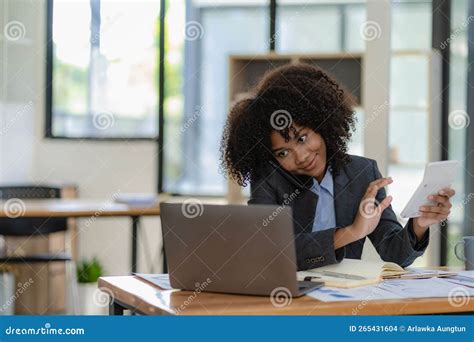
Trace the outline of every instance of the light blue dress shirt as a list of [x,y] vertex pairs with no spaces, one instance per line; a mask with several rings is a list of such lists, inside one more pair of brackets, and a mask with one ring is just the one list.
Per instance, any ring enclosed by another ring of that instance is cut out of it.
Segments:
[[310,190],[319,196],[316,208],[315,219],[313,225],[312,231],[314,232],[336,227],[335,211],[334,204],[334,192],[333,177],[331,172],[329,168],[328,168],[320,184],[318,182],[314,177],[313,180],[313,185]]

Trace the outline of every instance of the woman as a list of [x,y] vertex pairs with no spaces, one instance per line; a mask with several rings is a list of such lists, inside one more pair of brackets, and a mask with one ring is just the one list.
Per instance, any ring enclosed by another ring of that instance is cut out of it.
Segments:
[[384,187],[392,183],[392,179],[382,177],[374,160],[347,154],[347,147],[355,121],[352,98],[331,78],[322,70],[307,64],[293,64],[277,68],[266,74],[258,85],[252,98],[242,100],[235,104],[231,110],[224,130],[221,148],[223,165],[229,176],[242,186],[251,185],[251,197],[248,204],[271,204],[292,206],[298,271],[340,262],[344,257],[360,259],[365,239],[369,238],[383,260],[397,263],[404,267],[409,265],[426,250],[429,239],[429,227],[447,218],[451,207],[450,198],[455,194],[453,189],[445,189],[431,198],[438,205],[419,208],[421,216],[409,220],[405,227],[400,226],[390,204],[393,198],[386,195]]

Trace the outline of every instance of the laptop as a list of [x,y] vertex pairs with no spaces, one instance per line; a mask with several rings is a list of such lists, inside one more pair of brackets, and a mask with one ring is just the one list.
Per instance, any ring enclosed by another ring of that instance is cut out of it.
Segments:
[[198,202],[185,201],[184,203],[160,203],[163,239],[171,287],[191,291],[253,295],[298,297],[324,285],[323,283],[308,281],[297,281],[296,275],[297,269],[291,208],[273,205],[205,205]]

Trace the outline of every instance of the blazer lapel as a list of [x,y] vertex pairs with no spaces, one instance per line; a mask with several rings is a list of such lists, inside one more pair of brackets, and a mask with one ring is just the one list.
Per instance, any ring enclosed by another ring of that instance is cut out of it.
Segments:
[[336,221],[336,225],[340,227],[345,226],[352,224],[356,210],[358,209],[359,202],[357,197],[351,192],[350,187],[350,180],[347,174],[343,168],[334,178],[334,201]]

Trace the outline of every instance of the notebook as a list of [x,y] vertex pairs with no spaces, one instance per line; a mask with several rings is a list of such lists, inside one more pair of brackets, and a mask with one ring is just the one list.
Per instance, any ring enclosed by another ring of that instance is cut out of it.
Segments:
[[383,280],[396,279],[426,279],[435,277],[440,278],[447,278],[456,276],[458,272],[452,272],[440,270],[419,268],[411,268],[404,269],[396,263],[379,261],[364,261],[357,259],[344,259],[341,263],[304,271],[297,272],[297,279],[301,280],[325,282],[325,286],[332,287],[349,288],[373,284]]
[[410,272],[404,269],[400,266],[392,262],[364,261],[357,259],[344,259],[340,263],[326,266],[304,271],[297,272],[297,280],[302,281],[313,281],[324,282],[327,287],[349,288],[367,285],[377,283],[381,281],[385,278],[394,278],[399,277]]

